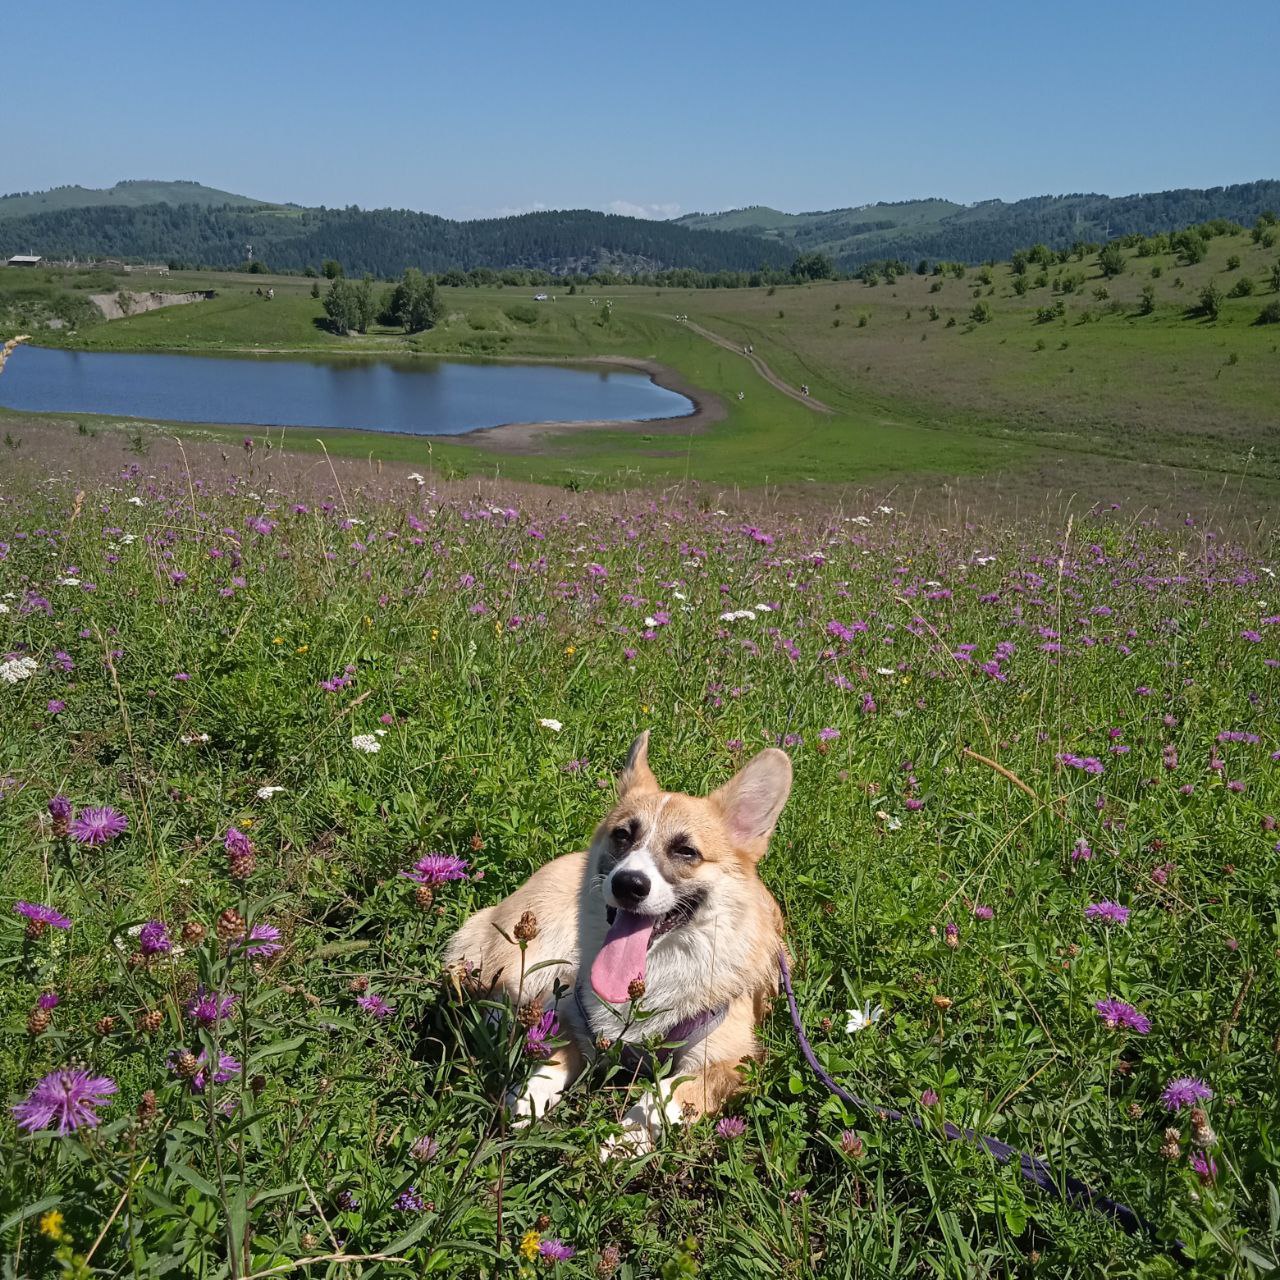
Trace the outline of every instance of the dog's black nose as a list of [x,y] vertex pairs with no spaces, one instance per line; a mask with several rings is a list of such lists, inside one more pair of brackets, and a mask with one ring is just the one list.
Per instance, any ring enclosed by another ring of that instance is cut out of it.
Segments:
[[634,905],[643,901],[648,895],[651,887],[649,877],[643,872],[631,868],[613,872],[611,883],[612,893],[622,905]]

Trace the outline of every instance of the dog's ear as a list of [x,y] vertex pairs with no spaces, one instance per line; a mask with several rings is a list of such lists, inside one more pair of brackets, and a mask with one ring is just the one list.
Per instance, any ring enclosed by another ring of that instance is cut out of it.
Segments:
[[622,798],[633,792],[659,791],[659,785],[648,763],[649,730],[645,730],[632,744],[624,767],[617,780],[617,794]]
[[789,795],[792,783],[792,766],[787,754],[777,748],[768,748],[749,761],[736,776],[708,797],[719,809],[734,845],[758,860],[766,853],[769,838]]

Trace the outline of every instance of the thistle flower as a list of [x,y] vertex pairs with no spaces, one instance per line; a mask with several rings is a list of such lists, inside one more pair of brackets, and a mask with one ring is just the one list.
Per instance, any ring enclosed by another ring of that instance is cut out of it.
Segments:
[[228,830],[223,842],[228,858],[228,873],[234,880],[245,880],[252,874],[257,859],[252,843],[244,833],[233,827]]
[[567,1261],[575,1256],[576,1250],[555,1237],[541,1240],[538,1246],[538,1254],[544,1261],[551,1262]]
[[65,838],[69,835],[72,810],[71,802],[64,796],[59,794],[54,796],[48,801],[47,809],[52,821],[54,837]]
[[[203,1092],[209,1077],[209,1060],[207,1052],[202,1050],[197,1057],[186,1050],[179,1050],[170,1055],[169,1068],[179,1076],[187,1079],[191,1093]],[[241,1072],[241,1063],[229,1054],[220,1053],[216,1069],[211,1073],[214,1084],[224,1084],[235,1078]]]
[[728,1116],[719,1120],[715,1127],[716,1134],[725,1142],[731,1142],[743,1136],[746,1130],[746,1122],[739,1116]]
[[1107,925],[1125,925],[1130,917],[1130,910],[1118,903],[1110,901],[1102,901],[1088,905],[1084,912],[1085,918],[1089,920],[1098,920]]
[[79,843],[91,846],[101,846],[125,832],[129,828],[126,816],[109,806],[82,808],[70,825],[70,836]]
[[185,1009],[186,1015],[199,1025],[205,1027],[212,1027],[230,1015],[237,998],[234,994],[223,995],[215,991],[208,991],[200,984],[195,994],[188,1002]]
[[31,1091],[26,1099],[11,1108],[18,1126],[30,1134],[56,1126],[59,1135],[65,1135],[81,1128],[95,1128],[101,1121],[94,1108],[106,1105],[107,1099],[118,1091],[116,1083],[108,1077],[91,1075],[83,1069],[62,1068],[43,1077]]
[[1151,1021],[1126,1002],[1112,999],[1095,1002],[1095,1009],[1099,1017],[1109,1030],[1130,1029],[1142,1035],[1148,1034],[1151,1029]]
[[147,957],[169,952],[172,948],[172,942],[168,936],[165,924],[158,920],[150,920],[143,925],[138,935],[140,952]]
[[470,864],[464,859],[458,856],[449,854],[428,854],[416,862],[411,871],[403,871],[399,873],[401,877],[410,879],[421,885],[430,887],[465,878]]
[[1190,1167],[1199,1177],[1202,1183],[1211,1183],[1217,1176],[1217,1167],[1215,1161],[1206,1152],[1196,1151],[1190,1155],[1189,1160]]
[[359,1007],[379,1021],[387,1019],[395,1012],[395,1006],[387,1002],[380,994],[370,994],[358,997],[356,1002]]
[[41,904],[35,904],[20,900],[14,904],[14,912],[27,918],[26,937],[33,940],[41,936],[49,925],[64,930],[71,928],[71,920],[48,906]]
[[1207,1084],[1195,1077],[1183,1076],[1174,1078],[1169,1081],[1161,1095],[1161,1103],[1167,1111],[1177,1111],[1188,1106],[1192,1106],[1199,1101],[1214,1098],[1214,1092]]
[[528,1057],[539,1060],[544,1060],[550,1056],[552,1050],[548,1041],[558,1035],[560,1030],[557,1014],[554,1009],[547,1011],[539,1018],[538,1022],[527,1030],[524,1051]]
[[435,1158],[439,1150],[439,1143],[429,1135],[422,1135],[410,1146],[410,1154],[418,1162],[424,1164],[428,1163]]
[[281,934],[279,929],[269,924],[259,924],[253,926],[247,935],[242,934],[231,943],[231,951],[241,950],[248,957],[267,957],[281,950],[282,946],[279,941]]

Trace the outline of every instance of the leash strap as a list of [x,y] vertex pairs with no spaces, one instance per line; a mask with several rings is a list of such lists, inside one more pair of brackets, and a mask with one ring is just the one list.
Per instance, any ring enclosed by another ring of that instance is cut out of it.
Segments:
[[[1096,1192],[1083,1182],[1064,1172],[1059,1176],[1041,1159],[1017,1150],[1001,1140],[945,1122],[943,1130],[948,1141],[968,1141],[978,1144],[1000,1163],[1016,1162],[1023,1178],[1068,1203],[1083,1204],[1114,1220],[1129,1234],[1146,1234],[1156,1238],[1156,1228],[1129,1207]],[[829,1092],[856,1110],[893,1122],[906,1121],[918,1130],[925,1130],[923,1118],[886,1107],[868,1103],[841,1087],[821,1066],[804,1030],[792,985],[790,972],[785,952],[779,951],[779,968],[793,1026],[802,1052],[811,1069]],[[1171,1246],[1176,1254],[1183,1255],[1183,1244],[1175,1240]]]

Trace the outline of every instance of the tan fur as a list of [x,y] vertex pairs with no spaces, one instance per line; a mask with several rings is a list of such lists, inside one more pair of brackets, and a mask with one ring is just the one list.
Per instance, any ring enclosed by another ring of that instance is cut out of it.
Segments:
[[[658,1037],[683,1019],[728,1004],[727,1017],[708,1037],[679,1054],[672,1068],[680,1083],[661,1095],[669,1114],[672,1105],[688,1119],[717,1112],[743,1085],[742,1063],[760,1054],[755,1029],[777,991],[783,920],[777,904],[756,873],[790,786],[790,763],[780,751],[764,751],[727,784],[704,798],[662,791],[647,762],[647,733],[638,739],[620,776],[617,803],[596,832],[588,851],[560,856],[542,867],[508,898],[477,913],[461,927],[446,949],[446,964],[469,967],[472,980],[520,1005],[537,1000],[550,1007],[556,988],[571,993],[582,970],[586,1024],[571,994],[562,995],[558,1007],[561,1025],[573,1043],[538,1071],[540,1095],[529,1104],[530,1113],[550,1107],[600,1039]],[[606,934],[606,879],[618,862],[634,854],[661,878],[664,895],[701,894],[703,904],[690,920],[653,941],[648,954],[644,1008],[655,1015],[639,1026],[597,997],[585,976]],[[522,966],[519,947],[508,941],[527,912],[537,919],[537,935],[528,943]],[[654,1127],[652,1103],[629,1112],[628,1128]],[[643,849],[635,849],[620,832],[643,832]]]

